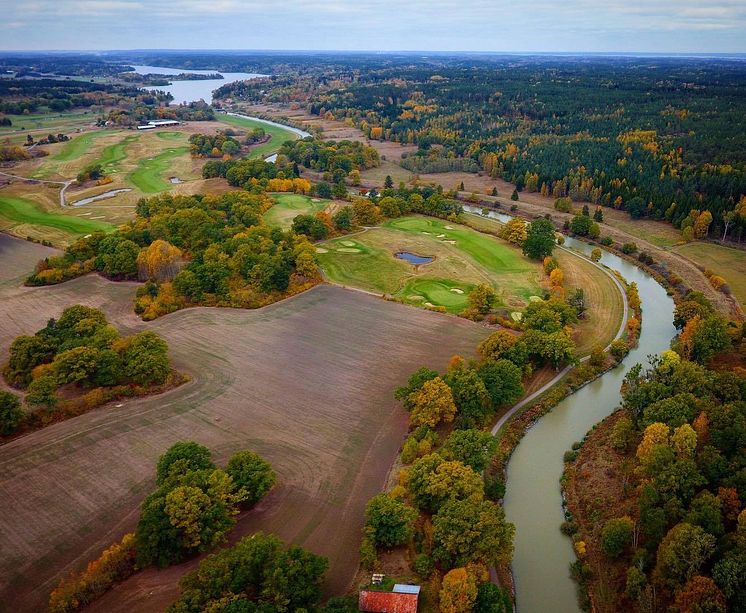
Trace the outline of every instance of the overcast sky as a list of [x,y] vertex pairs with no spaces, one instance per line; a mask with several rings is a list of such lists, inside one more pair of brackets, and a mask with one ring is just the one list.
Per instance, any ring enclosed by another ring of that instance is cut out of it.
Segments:
[[389,50],[588,52],[746,53],[746,0],[541,0],[533,2],[517,0],[67,0],[0,0],[3,6],[0,24],[0,49],[8,50],[136,49],[141,48]]

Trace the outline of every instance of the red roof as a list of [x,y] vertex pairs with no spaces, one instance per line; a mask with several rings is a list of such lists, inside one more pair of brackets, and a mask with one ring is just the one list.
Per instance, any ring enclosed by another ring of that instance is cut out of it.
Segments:
[[371,613],[417,613],[418,595],[401,593],[362,590],[360,593],[359,600],[359,609],[364,612]]

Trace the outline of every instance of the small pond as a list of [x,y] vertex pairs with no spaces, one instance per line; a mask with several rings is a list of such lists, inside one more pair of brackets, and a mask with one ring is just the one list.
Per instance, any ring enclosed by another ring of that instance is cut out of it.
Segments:
[[434,257],[418,255],[410,252],[401,251],[394,254],[396,258],[404,260],[416,266],[429,263],[433,261]]

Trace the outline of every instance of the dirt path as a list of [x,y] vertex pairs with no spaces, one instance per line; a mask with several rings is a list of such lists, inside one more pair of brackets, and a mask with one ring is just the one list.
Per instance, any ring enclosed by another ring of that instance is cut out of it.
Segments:
[[57,181],[37,179],[16,175],[0,171],[0,176],[4,176],[25,182],[32,183],[42,183],[58,185],[62,185],[59,195],[60,206],[64,208],[68,207],[65,197],[65,192],[70,185],[74,183],[74,180],[62,181]]

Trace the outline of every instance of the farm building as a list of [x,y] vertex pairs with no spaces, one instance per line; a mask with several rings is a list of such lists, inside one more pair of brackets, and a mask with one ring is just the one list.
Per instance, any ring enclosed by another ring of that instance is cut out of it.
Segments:
[[385,591],[361,590],[359,597],[359,610],[368,613],[416,613],[417,610],[420,587],[412,585],[396,584],[391,592]]

